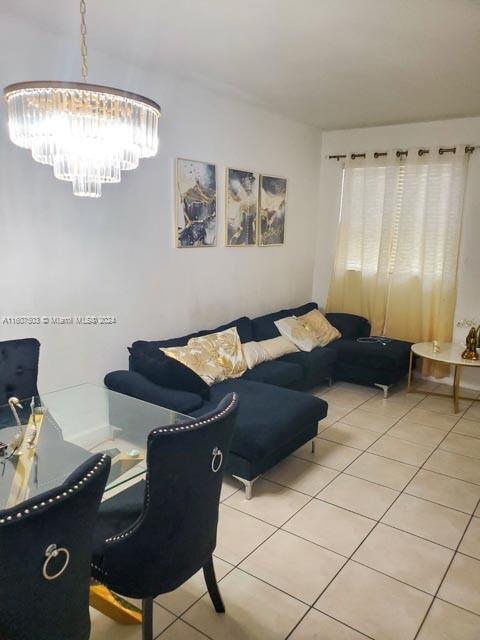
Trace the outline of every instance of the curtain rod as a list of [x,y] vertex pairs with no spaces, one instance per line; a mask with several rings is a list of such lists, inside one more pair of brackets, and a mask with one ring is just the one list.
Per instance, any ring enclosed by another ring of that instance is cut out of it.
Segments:
[[[442,155],[445,153],[456,153],[456,147],[441,147],[438,154]],[[467,145],[465,148],[465,153],[470,154],[474,152],[474,150],[480,148],[480,145]],[[347,158],[347,154],[333,154],[326,157],[329,159],[334,159],[338,160]],[[350,157],[353,161],[357,158],[366,158],[366,152],[361,153],[354,153],[350,154]],[[407,157],[408,155],[408,151],[404,150],[396,150],[396,158]],[[417,153],[420,157],[430,152],[430,149],[424,148],[420,148]],[[374,158],[384,157],[388,155],[388,152],[379,152],[377,151],[373,153]]]

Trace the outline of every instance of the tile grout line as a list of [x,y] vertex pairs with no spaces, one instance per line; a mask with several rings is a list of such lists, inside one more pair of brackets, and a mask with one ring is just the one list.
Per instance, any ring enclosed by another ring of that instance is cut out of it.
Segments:
[[[225,504],[227,503],[223,503],[225,507],[226,506],[235,510],[236,511],[248,516],[253,517],[260,521],[270,525],[274,527],[275,529],[271,534],[260,543],[245,556],[241,561],[234,565],[233,564],[233,569],[230,571],[220,580],[217,582],[221,583],[221,581],[235,569],[237,569],[241,570],[239,566],[242,562],[243,562],[248,558],[266,542],[274,535],[279,531],[283,529],[281,528],[292,518],[298,513],[314,499],[314,496],[308,496],[310,499],[290,516],[283,524],[279,526],[275,525],[272,525],[272,523],[269,523],[255,516],[253,516],[232,506]],[[181,615],[180,617],[183,621],[183,616],[196,604],[206,595],[205,591],[201,596],[194,601]],[[299,621],[292,629],[288,635],[285,637],[288,638],[301,621],[308,613],[313,607],[313,605],[309,606],[307,604],[308,608],[304,615]],[[341,470],[337,475],[328,482],[322,489],[329,485],[339,474],[340,476]],[[371,398],[369,398],[356,407],[352,408],[352,409],[349,413],[357,408],[369,400]],[[278,588],[273,585],[266,583],[267,584],[273,588],[277,589],[278,591]],[[362,455],[363,451],[359,451],[359,456]],[[286,594],[290,597],[295,597],[290,595],[292,594]],[[255,576],[255,579],[260,579]],[[331,552],[331,550],[327,549],[327,550]],[[319,546],[321,545],[316,545]],[[341,554],[336,554],[339,555]]]
[[[445,571],[437,589],[429,606],[424,616],[415,636],[413,640],[416,640],[426,620],[428,615],[432,608],[436,598],[455,559],[459,553],[459,549],[467,531],[473,519],[474,515],[472,514],[455,549],[451,559]],[[475,511],[478,507],[480,503],[480,499],[479,499],[476,506]],[[456,607],[456,605],[446,600],[444,601]],[[474,612],[467,610],[471,613],[473,613],[478,616],[479,615]]]
[[[340,572],[346,565],[350,561],[354,562],[384,575],[399,582],[424,593],[428,595],[432,595],[424,591],[386,574],[370,567],[353,559],[353,555],[357,552],[358,548],[362,545],[396,501],[402,494],[411,495],[405,491],[408,486],[428,461],[433,454],[438,450],[445,439],[453,430],[458,423],[464,416],[466,409],[462,412],[462,414],[446,433],[439,443],[433,450],[421,466],[417,470],[412,477],[407,483],[404,488],[399,491],[399,494],[392,503],[385,511],[379,520],[377,520],[342,507],[335,505],[336,507],[375,521],[375,524],[373,528],[355,549],[352,554],[348,557],[342,555],[337,552],[327,548],[303,537],[283,529],[282,527],[286,524],[305,507],[315,499],[320,501],[327,502],[318,497],[321,492],[343,473],[344,473],[350,477],[358,477],[347,473],[347,469],[364,453],[368,453],[371,455],[378,455],[380,457],[411,466],[415,466],[410,464],[380,455],[373,452],[369,452],[368,449],[359,450],[354,447],[333,441],[321,437],[321,431],[317,437],[323,440],[358,450],[361,453],[342,470],[335,469],[327,467],[324,465],[317,465],[336,472],[335,476],[313,496],[287,486],[267,478],[263,478],[267,481],[278,485],[310,498],[308,501],[286,520],[283,524],[279,526],[263,520],[255,516],[242,511],[224,503],[232,496],[242,490],[241,488],[237,489],[227,496],[221,503],[243,514],[254,518],[269,525],[274,527],[275,530],[264,540],[243,558],[238,563],[234,564],[228,561],[223,561],[231,567],[229,570],[219,581],[220,582],[236,569],[256,579],[288,596],[309,607],[307,611],[289,633],[287,637],[288,638],[298,626],[309,612],[314,609],[314,605],[318,601],[325,591],[337,577]],[[260,578],[240,567],[241,564],[279,531],[283,531],[283,532],[297,537],[338,556],[345,560],[341,567],[316,599],[313,605],[310,605],[298,598]],[[415,637],[416,638],[426,618],[441,587],[451,565],[451,564],[458,553],[459,548],[469,526],[475,516],[475,510],[470,514],[445,505],[417,496],[412,496],[420,499],[452,509],[466,515],[470,515],[468,522],[460,540],[454,552],[451,560],[436,592]],[[165,632],[179,620],[183,623],[200,633],[211,640],[213,640],[209,635],[197,628],[192,624],[181,617],[195,605],[195,604],[205,596],[207,592],[203,592],[201,596],[197,599],[179,615],[170,610],[159,603],[155,602],[157,606],[174,616],[172,622],[167,625],[156,638],[160,638]],[[415,407],[428,397],[425,396],[409,407],[407,413],[400,417],[385,431],[379,434],[379,437],[374,440],[370,446],[373,446],[379,439],[385,435],[410,413]],[[360,408],[374,398],[377,394],[373,394],[355,407],[351,408],[347,413],[326,428],[328,429],[341,421],[351,413]],[[360,633],[367,638],[371,637],[362,632],[339,620],[328,614],[321,612],[321,613],[347,627]],[[361,480],[396,491],[398,490],[364,478],[357,478]],[[457,480],[478,486],[476,483],[471,483],[456,477],[432,471],[431,473],[437,473],[455,480]],[[479,459],[470,456],[466,456],[460,453],[443,449],[442,450],[453,454],[472,459]],[[349,426],[360,429],[363,429],[372,433],[379,433],[373,431],[345,423]],[[399,439],[412,444],[418,444],[421,446],[428,446],[418,443],[409,441],[402,438],[397,438]],[[439,544],[408,532],[411,535],[430,542],[433,544]],[[458,434],[464,437],[474,437],[467,434]],[[302,459],[308,462],[314,462],[304,458]],[[429,427],[429,425],[424,425],[417,423],[421,426]],[[471,612],[467,609],[463,609],[476,615],[475,612]],[[473,557],[466,554],[462,554],[468,557]],[[452,549],[445,547],[445,548],[451,551]],[[384,526],[391,526],[384,523]],[[473,402],[470,402],[470,406],[472,406]],[[479,500],[476,507],[478,509]],[[448,602],[439,598],[437,599]],[[438,545],[443,547],[444,545]]]
[[156,640],[161,640],[162,636],[175,624],[179,621],[196,631],[209,640],[215,640],[212,637],[200,630],[190,623],[184,620],[179,616],[162,630],[160,634],[153,639]]
[[[428,461],[435,451],[439,448],[441,444],[445,439],[452,431],[458,422],[464,416],[464,410],[456,421],[452,425],[444,435],[440,441],[433,449],[427,457],[420,467],[415,467],[416,471],[412,477],[401,491],[399,491],[398,495],[389,507],[385,511],[382,515],[380,519],[376,522],[374,526],[364,539],[360,543],[354,550],[350,556],[348,557],[346,561],[321,592],[314,604],[310,606],[308,610],[302,618],[298,622],[292,630],[287,637],[288,639],[294,631],[299,625],[305,617],[311,610],[315,608],[314,606],[318,601],[326,590],[332,583],[336,578],[340,572],[350,561],[355,563],[364,566],[369,569],[377,572],[406,586],[417,590],[427,595],[432,597],[432,604],[433,603],[435,596],[429,593],[402,581],[389,575],[375,569],[357,561],[353,559],[353,555],[356,553],[359,548],[367,539],[379,523],[384,524],[384,526],[391,526],[384,523],[381,523],[381,521],[386,514],[397,500],[404,492],[407,487],[418,474],[420,470],[422,470],[424,465]],[[412,404],[406,414],[400,417],[384,432],[379,435],[379,437],[369,446],[373,446],[383,435],[385,435],[398,424],[399,420],[400,421],[408,415],[408,413],[418,406],[425,398],[420,398],[417,403]],[[344,473],[349,476],[351,474],[346,473],[347,469],[358,459],[358,457],[353,460],[341,471],[324,487],[312,499],[318,499],[322,501],[327,502],[318,497],[327,486],[337,478],[338,478],[340,474]],[[370,400],[370,398],[353,409],[331,425],[329,426],[333,426],[353,411],[354,411]],[[432,541],[417,535],[413,534],[409,532],[405,532],[418,538],[424,540],[433,544],[439,544]],[[342,624],[357,631],[363,635],[365,635],[365,633],[348,625],[341,621],[337,621]],[[462,539],[474,515],[475,509],[473,513],[472,513],[469,521],[462,536]],[[450,551],[452,551],[452,549],[448,547],[444,547],[444,545],[438,545]],[[403,462],[392,459],[396,462],[400,462],[402,464],[409,464]],[[351,512],[364,517],[368,517],[357,513],[352,511]],[[452,556],[452,561],[456,554],[455,550]],[[349,446],[342,443],[335,443],[344,446]],[[337,505],[333,505],[339,508],[345,508]],[[390,459],[385,456],[380,456],[386,459]],[[370,480],[362,479],[368,482],[372,482]],[[307,506],[311,501],[311,500],[304,505]],[[372,453],[369,455],[377,455],[379,454]],[[327,549],[334,553],[338,553],[331,550],[331,549]],[[361,452],[364,453],[368,451],[368,449]],[[419,499],[424,499],[416,496],[413,496]],[[337,554],[343,557],[346,557],[341,554]],[[284,528],[282,527],[287,523],[283,523],[285,524],[280,527]],[[458,479],[453,477],[452,477],[452,479]],[[373,482],[371,484],[378,484]],[[413,444],[420,444],[418,443],[412,443]],[[438,505],[441,506],[447,506],[445,505]],[[378,486],[384,486],[383,484]],[[313,542],[310,539],[309,542]],[[291,594],[287,594],[292,597]],[[322,612],[325,615],[329,615]],[[331,617],[336,620],[337,619],[330,616]],[[348,425],[351,426],[356,426],[354,425]],[[411,466],[416,466],[414,465],[408,465]],[[423,426],[428,426],[427,424]],[[401,440],[401,438],[396,438]],[[460,453],[456,455],[461,455]],[[355,477],[354,475],[350,477]],[[432,502],[427,500],[426,500],[428,502]],[[437,502],[433,504],[438,504]],[[460,511],[459,511],[461,513],[465,513]],[[397,530],[404,531],[399,529]],[[420,422],[420,426],[422,426]],[[318,611],[320,610],[314,609]],[[388,488],[392,487],[385,487]],[[351,510],[346,509],[349,511]],[[397,527],[391,527],[396,528]],[[349,423],[344,423],[347,424]],[[463,456],[466,457],[468,456]],[[411,494],[406,494],[409,495]],[[450,507],[445,507],[448,508]],[[469,514],[464,514],[467,515]],[[287,532],[290,533],[292,532]],[[322,545],[317,545],[320,546]],[[370,636],[365,636],[368,637]]]
[[[324,589],[313,606],[318,603],[320,599],[325,592],[336,578],[340,572],[352,559],[353,556],[360,547],[368,538],[376,528],[380,522],[386,514],[393,506],[404,492],[404,488],[394,500],[391,504],[386,510],[379,521],[377,521],[368,534],[362,540],[352,553],[347,561],[332,579],[329,583]],[[458,420],[453,424],[450,430],[446,433],[444,437],[438,445],[433,450],[426,459],[421,466],[417,468],[417,470],[410,480],[408,484],[410,484],[433,454],[438,448],[441,443],[446,438],[457,423],[461,418],[461,416],[459,416]],[[409,410],[406,415],[415,408],[421,403],[423,399],[421,399],[415,404]],[[386,431],[384,435],[390,431],[397,423],[395,423]],[[353,460],[345,469],[344,472],[354,462]],[[417,631],[415,638],[418,634],[420,627]],[[432,603],[435,597],[436,596],[432,596]],[[376,570],[369,567],[370,570],[375,571]],[[409,584],[410,588],[416,589],[415,587],[411,587]],[[455,552],[454,554],[451,558],[455,557]],[[362,633],[359,629],[355,629]],[[396,580],[396,578],[392,579]]]
[[[376,519],[353,510],[330,502],[320,497],[320,495],[323,491],[326,488],[343,473],[344,473],[350,477],[354,477],[360,480],[398,492],[399,494],[404,493],[410,496],[445,508],[454,510],[464,515],[470,515],[470,513],[461,511],[452,507],[424,498],[420,496],[416,496],[405,491],[414,478],[421,469],[422,471],[422,467],[417,467],[408,463],[401,462],[390,458],[386,458],[383,456],[379,456],[379,457],[406,465],[416,469],[416,473],[412,477],[401,490],[397,489],[369,480],[365,478],[360,478],[347,473],[348,467],[355,462],[359,458],[356,458],[350,462],[345,469],[345,471],[334,469],[317,464],[317,466],[321,466],[330,470],[338,472],[334,478],[333,478],[313,496],[310,495],[288,486],[269,479],[264,479],[271,483],[276,484],[283,487],[295,492],[300,493],[305,496],[311,498],[307,503],[301,507],[293,514],[281,525],[275,525],[267,521],[262,519],[257,516],[246,512],[231,505],[226,504],[224,505],[238,512],[253,518],[263,523],[277,528],[277,530],[281,530],[286,532],[308,542],[328,551],[335,553],[341,557],[349,559],[348,557],[340,553],[311,540],[302,536],[297,533],[288,530],[283,528],[286,523],[292,518],[296,515],[314,499],[327,503],[338,508],[371,520],[378,523],[382,520],[376,520]],[[381,523],[398,531],[401,531],[417,538],[431,543],[441,547],[452,552],[452,548],[437,542],[428,539],[400,528],[391,524]],[[446,476],[453,480],[457,480],[461,482],[469,482],[450,476]],[[361,453],[369,453],[369,455],[380,455],[378,454],[370,453],[366,450]],[[381,517],[382,519],[390,507],[388,507]],[[435,451],[435,449],[429,454],[432,455]],[[394,424],[389,428],[392,428],[396,425]],[[253,553],[258,547],[257,547],[251,552]],[[447,432],[444,437],[446,437],[449,432]],[[384,433],[379,436],[380,437],[386,433]],[[437,473],[439,472],[429,472],[432,473]],[[264,543],[260,543],[259,547],[260,546]],[[438,475],[445,475],[440,473]],[[265,541],[269,539],[266,537]],[[473,482],[468,484],[474,484]],[[249,556],[247,555],[245,559]],[[393,506],[393,504],[389,506]],[[422,400],[418,401],[421,402]]]
[[[435,600],[438,600],[442,602],[458,608],[465,612],[477,617],[480,618],[480,614],[475,613],[458,604],[454,604],[439,596],[435,596]],[[460,555],[466,555],[461,553],[460,553]]]
[[[349,467],[364,453],[370,453],[370,455],[378,455],[378,454],[369,452],[366,449],[362,450],[358,450],[360,454],[346,466],[343,470],[333,469],[329,468],[324,465],[318,465],[328,469],[336,472],[335,476],[328,482],[313,496],[287,486],[275,481],[265,478],[263,479],[272,483],[286,488],[309,498],[309,500],[291,515],[283,524],[279,525],[274,525],[273,526],[271,522],[267,522],[256,516],[250,514],[225,503],[229,498],[239,491],[241,491],[241,489],[236,490],[222,501],[222,504],[229,507],[238,512],[243,513],[243,514],[254,518],[261,522],[264,522],[269,525],[274,527],[275,530],[266,538],[253,549],[243,558],[239,562],[235,564],[225,561],[228,564],[232,567],[222,578],[219,582],[220,582],[235,569],[237,569],[245,574],[246,574],[283,593],[301,603],[309,607],[307,610],[297,623],[292,629],[287,636],[287,639],[291,635],[298,626],[309,612],[314,608],[314,604],[318,601],[325,591],[331,584],[336,578],[340,572],[346,565],[350,561],[355,562],[372,570],[372,568],[367,566],[352,559],[353,556],[361,545],[362,545],[377,525],[393,505],[396,501],[405,491],[407,487],[416,476],[433,454],[439,447],[444,440],[451,432],[455,426],[462,417],[464,412],[462,412],[462,416],[459,417],[455,423],[451,426],[437,446],[433,448],[433,449],[424,462],[419,468],[415,467],[416,471],[412,477],[402,490],[400,490],[397,496],[390,506],[385,510],[380,519],[380,520],[376,521],[375,519],[369,518],[375,522],[375,524],[373,528],[354,550],[349,557],[344,556],[341,554],[316,543],[303,537],[283,529],[283,527],[305,507],[309,504],[315,499],[318,499],[319,501],[328,502],[318,497],[322,492],[327,487],[336,479],[343,473],[344,473],[350,477],[357,477],[351,475],[346,472]],[[322,590],[320,594],[312,605],[309,605],[300,599],[285,591],[254,575],[239,566],[246,560],[279,531],[283,531],[285,533],[292,535],[313,544],[318,547],[326,550],[340,557],[345,560],[341,567],[329,582],[326,587]],[[385,431],[379,434],[378,436],[370,446],[376,443],[379,439],[385,435],[393,428],[403,419],[416,407],[424,400],[426,396],[424,398],[420,398],[417,402],[411,405],[408,410],[407,413],[397,418],[393,424]],[[207,594],[204,591],[201,596],[194,601],[190,606],[185,609],[185,611],[178,616],[176,616],[175,620],[163,630],[159,637],[172,625],[178,620],[181,620],[188,625],[197,630],[195,626],[188,622],[183,620],[182,616],[188,611],[201,599]],[[354,411],[362,407],[366,403],[378,394],[372,394],[369,398],[365,399],[365,400],[355,407],[351,408],[349,411],[336,421],[327,427],[327,429],[333,426]],[[341,624],[349,628],[353,629],[357,631],[363,635],[368,638],[369,636],[358,630],[333,617],[328,614],[323,614],[337,621]],[[359,478],[360,479],[375,485],[381,486],[395,491],[399,491],[398,490],[391,487],[365,479]],[[395,578],[392,578],[396,581],[406,585],[430,596],[431,594],[422,590],[407,584]],[[334,441],[327,440],[326,438],[322,438],[330,442],[334,442],[343,446],[349,446],[347,445],[343,445],[343,443],[338,443]],[[410,465],[401,461],[395,461],[401,464],[405,464],[409,466],[416,466],[414,465]],[[354,513],[363,517],[369,517],[359,513],[351,511]],[[474,513],[472,513],[468,525],[474,516]],[[393,577],[379,571],[378,573],[381,573],[391,578]],[[363,427],[357,427],[354,425],[347,425],[357,428],[361,429]],[[321,432],[316,436],[321,439]],[[427,502],[431,502],[434,504],[439,504],[432,501],[426,500]],[[208,637],[204,632],[198,629],[199,632],[202,633]],[[374,432],[367,429],[366,430],[372,433],[377,433],[379,432]],[[340,507],[337,505],[333,505],[339,508],[344,509],[344,507]],[[452,561],[456,554],[455,551],[452,559]],[[460,480],[460,479],[452,477],[452,479]],[[459,510],[457,510],[461,513],[466,513]],[[419,536],[414,536],[422,539],[424,539]],[[423,445],[420,443],[412,443],[413,444],[418,444]],[[313,462],[310,460],[305,460],[308,462]],[[444,548],[448,549],[451,551],[452,550],[447,547]],[[413,496],[422,499],[424,499],[417,496]],[[383,456],[379,456],[384,458],[389,459]],[[401,437],[397,439],[403,440]],[[405,442],[409,442],[408,440],[404,440]],[[465,535],[466,528],[463,534]],[[430,425],[423,425],[428,427]],[[390,526],[389,524],[384,526]],[[414,533],[409,535],[415,535]],[[458,455],[463,455],[461,454],[455,454]],[[346,509],[347,511],[351,510]],[[428,541],[436,544],[431,541]],[[352,448],[356,447],[349,447]],[[440,505],[443,506],[447,505]],[[168,609],[165,610],[169,611]]]
[[[368,537],[378,523],[376,523],[372,528],[372,529],[366,537],[361,540],[361,541],[353,551],[342,566],[334,575],[321,592],[318,597],[315,601],[309,608],[305,614],[300,619],[288,635],[287,635],[285,640],[289,640],[288,639],[305,618],[311,610],[315,608],[315,605],[320,599],[325,592],[337,577],[339,574],[352,558],[353,555]],[[348,464],[340,473],[344,473],[347,468],[357,460],[361,456],[358,456]],[[375,442],[388,432],[401,418],[399,418],[387,431],[379,435],[379,438]],[[366,401],[367,403],[370,398],[359,405],[354,409],[352,411],[356,409],[361,407]],[[351,627],[355,630],[365,635],[358,629]],[[400,492],[397,497],[394,501],[395,502],[401,494]],[[412,406],[417,406],[418,402],[416,404]],[[326,487],[321,490],[323,491]],[[359,455],[363,455],[364,451],[363,453]],[[308,504],[312,501],[308,501],[310,502],[306,504]],[[389,510],[387,509],[385,513]],[[329,482],[326,486],[328,486]],[[344,623],[340,621],[342,624]],[[421,402],[421,400],[418,401]],[[335,476],[338,477],[340,476]],[[333,478],[332,481],[333,483]],[[383,517],[384,513],[382,516]]]
[[[367,536],[362,540],[349,557],[347,557],[346,561],[335,574],[321,592],[320,594],[313,604],[309,606],[308,610],[305,613],[300,619],[287,636],[285,640],[287,640],[295,630],[301,623],[311,610],[314,609],[314,605],[315,605],[326,590],[330,585],[336,578],[340,572],[352,558],[353,555],[368,537],[373,530],[379,522],[378,520],[374,526]],[[359,455],[353,460],[342,470],[324,486],[316,496],[311,497],[311,499],[284,522],[277,530],[283,530],[288,532],[286,533],[292,533],[282,528],[298,513],[309,504],[327,487],[347,469],[352,464],[366,451],[364,450],[359,453]],[[398,417],[396,421],[384,432],[379,434],[378,438],[373,442],[371,446],[376,442],[400,421],[404,417],[414,408],[426,398],[420,398],[417,402],[412,404],[407,412],[404,416]],[[357,409],[361,408],[362,406],[374,397],[380,394],[374,394],[365,400],[355,407],[354,407],[348,412],[343,417],[343,418],[351,413]],[[382,515],[382,519],[386,513],[390,507],[388,507]],[[396,501],[403,491],[403,489],[395,499],[394,502]],[[364,635],[360,630],[349,627]],[[330,426],[332,426],[337,423],[340,419],[336,421]],[[344,624],[341,620],[336,620],[342,624]],[[339,508],[343,508],[337,505],[333,505]],[[248,558],[250,554],[248,554],[244,560]],[[270,535],[264,542],[270,538]],[[328,550],[332,552],[332,549],[326,549]],[[253,553],[258,547],[251,552]],[[312,541],[306,540],[310,543]],[[316,436],[319,437],[321,440],[321,436]],[[276,531],[271,535],[273,536]],[[340,442],[335,444],[341,444]],[[361,515],[360,513],[355,515]],[[416,472],[418,473],[419,468]],[[349,626],[348,624],[344,626]],[[333,619],[336,619],[331,616]],[[413,477],[415,477],[415,473]],[[261,546],[262,542],[259,546]],[[341,445],[344,446],[346,445]],[[318,465],[321,466],[323,465]],[[241,512],[244,513],[246,512]],[[367,516],[362,516],[365,517]],[[337,554],[340,555],[342,554]],[[344,557],[346,556],[341,556]],[[269,585],[272,586],[274,585]],[[290,595],[292,594],[287,594]],[[368,637],[370,636],[365,636]]]

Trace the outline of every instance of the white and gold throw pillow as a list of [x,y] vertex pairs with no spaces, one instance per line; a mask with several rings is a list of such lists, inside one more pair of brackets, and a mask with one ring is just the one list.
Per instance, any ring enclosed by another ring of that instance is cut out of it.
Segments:
[[291,353],[298,352],[299,350],[295,344],[283,336],[278,337],[261,341],[259,343],[263,349],[267,352],[268,356],[268,360],[273,360],[279,358],[284,355]]
[[262,342],[253,341],[242,344],[242,349],[245,360],[247,364],[248,369],[252,369],[257,366],[263,362],[270,360],[269,354],[262,346]]
[[168,356],[180,362],[193,371],[204,380],[204,382],[210,386],[225,379],[224,371],[215,359],[212,359],[210,352],[204,345],[199,344],[193,345],[188,344],[184,346],[163,348],[161,350]]
[[223,331],[193,338],[188,341],[188,346],[201,348],[209,354],[209,360],[222,370],[223,374],[223,379],[241,377],[247,369],[247,364],[243,355],[241,342],[236,328],[233,327]]
[[317,343],[317,345],[323,347],[335,340],[341,337],[341,333],[334,327],[318,309],[315,309],[301,316],[297,316],[297,320],[301,323],[303,327],[313,335]]
[[289,340],[293,343],[300,349],[303,351],[310,352],[314,347],[318,346],[314,335],[299,322],[295,316],[291,316],[275,321],[275,324],[283,337]]

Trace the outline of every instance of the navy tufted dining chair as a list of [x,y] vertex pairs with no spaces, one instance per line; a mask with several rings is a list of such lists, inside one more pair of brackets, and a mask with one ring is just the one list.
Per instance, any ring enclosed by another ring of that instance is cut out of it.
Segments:
[[7,640],[86,640],[90,637],[89,599],[90,569],[93,534],[96,516],[110,469],[110,460],[106,455],[98,454],[90,458],[61,485],[11,508],[0,511],[0,639]]
[[150,640],[153,636],[152,619],[153,599],[159,595],[176,589],[202,568],[210,596],[217,612],[225,611],[216,580],[212,558],[216,543],[219,504],[223,472],[233,430],[238,398],[236,394],[230,394],[223,399],[215,410],[203,416],[153,430],[148,437],[146,481],[139,482],[102,504],[98,519],[92,564],[92,577],[123,596],[143,599],[143,639]]
[[5,405],[12,396],[21,399],[29,398],[33,396],[38,396],[37,382],[40,344],[38,340],[33,338],[26,338],[24,339],[16,339],[4,341],[0,341],[0,406]]
[[[14,424],[11,410],[7,403],[11,397],[15,397],[22,401],[22,407],[17,407],[17,411],[22,424],[27,423],[30,415],[30,400],[33,396],[37,407],[42,404],[37,385],[39,364],[40,342],[34,338],[25,338],[4,341],[0,341],[0,443],[4,440],[2,433],[2,427],[10,427]],[[37,454],[39,463],[36,470],[34,491],[42,486],[46,488],[51,487],[53,483],[52,479],[62,475],[64,468],[64,459],[68,457],[72,467],[80,465],[85,459],[85,451],[76,445],[64,440],[61,428],[50,414],[42,428],[42,435],[37,444]],[[48,450],[48,468],[43,464],[44,454]]]

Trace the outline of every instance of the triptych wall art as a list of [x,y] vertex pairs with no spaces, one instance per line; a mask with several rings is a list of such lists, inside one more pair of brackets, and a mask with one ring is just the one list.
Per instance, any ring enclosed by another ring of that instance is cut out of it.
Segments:
[[[287,179],[227,167],[225,181],[225,246],[232,247],[266,246],[283,245],[285,238],[285,222],[287,187]],[[217,241],[217,174],[215,164],[178,158],[176,162],[176,247],[208,247],[215,246]]]

